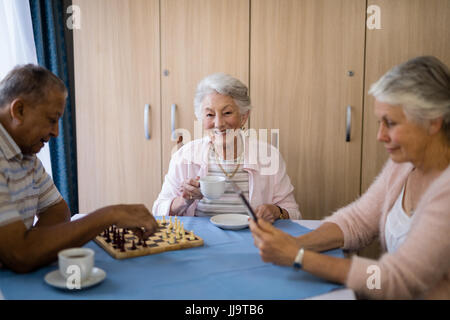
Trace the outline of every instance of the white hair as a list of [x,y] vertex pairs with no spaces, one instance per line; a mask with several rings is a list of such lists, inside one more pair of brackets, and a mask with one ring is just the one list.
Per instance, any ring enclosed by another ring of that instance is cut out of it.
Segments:
[[435,119],[443,117],[443,130],[450,142],[450,73],[448,67],[438,59],[432,56],[422,56],[407,61],[392,68],[375,83],[370,88],[369,93],[382,102],[394,105],[401,105],[406,115],[414,121],[418,123],[423,124]]
[[194,111],[198,120],[202,119],[202,102],[205,96],[216,92],[220,94],[232,97],[234,101],[239,108],[240,113],[244,114],[251,109],[251,102],[248,93],[248,88],[239,80],[225,73],[215,73],[206,77],[199,82],[194,99]]

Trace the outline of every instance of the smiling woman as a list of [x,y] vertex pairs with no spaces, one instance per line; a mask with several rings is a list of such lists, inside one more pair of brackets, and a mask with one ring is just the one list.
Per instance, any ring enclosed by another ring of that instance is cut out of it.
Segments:
[[[152,212],[156,215],[180,215],[211,216],[224,213],[247,214],[247,210],[238,195],[233,191],[232,183],[236,183],[248,199],[254,210],[257,217],[273,222],[278,219],[300,219],[301,216],[293,194],[293,187],[286,173],[286,166],[277,149],[263,142],[250,139],[245,134],[244,127],[250,113],[251,105],[247,87],[238,79],[223,73],[216,73],[206,77],[198,84],[194,102],[196,116],[200,120],[207,135],[203,138],[192,141],[180,148],[173,156],[160,194],[154,204]],[[206,199],[201,192],[199,178],[206,176],[220,176],[226,178],[226,191],[219,199]],[[270,161],[277,163],[276,170],[266,174],[259,155],[251,151],[271,150]]]

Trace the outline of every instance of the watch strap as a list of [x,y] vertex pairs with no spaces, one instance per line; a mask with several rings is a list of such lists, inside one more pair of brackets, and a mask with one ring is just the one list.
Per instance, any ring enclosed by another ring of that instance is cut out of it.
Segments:
[[275,205],[279,210],[280,212],[279,219],[284,219],[283,214],[282,208],[277,205]]

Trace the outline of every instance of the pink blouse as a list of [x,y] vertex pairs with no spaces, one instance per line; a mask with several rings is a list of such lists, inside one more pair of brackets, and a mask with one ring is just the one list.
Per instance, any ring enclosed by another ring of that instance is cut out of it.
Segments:
[[[249,202],[253,208],[263,204],[275,204],[288,211],[291,219],[301,219],[301,215],[293,193],[294,189],[286,172],[286,165],[280,153],[275,147],[260,141],[255,141],[247,138],[244,149],[244,162],[243,169],[249,173]],[[202,177],[208,174],[208,153],[210,146],[210,137],[206,137],[189,142],[173,154],[169,166],[161,191],[153,206],[152,211],[155,216],[169,215],[171,203],[177,197],[182,194],[178,189],[185,180],[193,178],[197,176]],[[194,216],[198,201],[196,199],[183,215],[190,216]]]
[[[386,252],[385,227],[388,214],[402,190],[406,180],[413,167],[411,163],[398,164],[389,159],[382,171],[374,182],[361,198],[336,212],[324,221],[336,223],[344,233],[344,249],[357,250],[367,245],[378,236],[385,252],[376,260],[353,256],[350,270],[347,278],[346,285],[362,297],[378,299],[412,299],[417,298],[450,299],[450,166],[433,182],[422,196],[411,219],[411,226],[404,240],[398,247],[395,252]],[[379,279],[379,286],[373,286],[374,281]]]

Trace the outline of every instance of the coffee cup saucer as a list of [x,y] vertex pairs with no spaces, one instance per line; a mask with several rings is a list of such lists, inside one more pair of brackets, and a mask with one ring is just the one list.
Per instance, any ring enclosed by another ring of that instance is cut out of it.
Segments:
[[[54,287],[62,289],[71,290],[80,290],[78,289],[70,289],[67,285],[67,279],[63,277],[58,269],[50,272],[46,275],[44,279],[47,284]],[[92,270],[91,276],[80,284],[80,289],[85,289],[93,286],[98,284],[103,281],[106,277],[106,272],[100,268],[94,267]]]
[[249,226],[249,220],[248,222],[249,217],[248,215],[240,214],[219,214],[211,217],[210,220],[211,223],[220,228],[230,230],[238,230],[246,228]]

